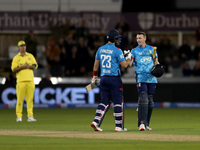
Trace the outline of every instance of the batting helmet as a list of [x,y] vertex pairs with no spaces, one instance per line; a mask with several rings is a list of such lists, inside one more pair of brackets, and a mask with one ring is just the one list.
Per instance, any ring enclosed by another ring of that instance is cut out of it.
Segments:
[[159,64],[155,65],[154,65],[151,70],[151,74],[155,76],[156,77],[160,77],[164,74],[165,70],[163,65]]
[[112,29],[108,31],[107,35],[107,39],[108,41],[117,43],[119,45],[121,41],[121,35],[119,35],[119,33],[116,29]]

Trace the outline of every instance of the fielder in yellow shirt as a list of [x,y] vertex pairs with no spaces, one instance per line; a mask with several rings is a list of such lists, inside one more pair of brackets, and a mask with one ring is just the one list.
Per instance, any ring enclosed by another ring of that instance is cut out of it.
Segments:
[[17,96],[16,113],[17,117],[16,121],[19,122],[23,121],[22,120],[23,102],[25,97],[26,97],[27,109],[27,115],[28,119],[27,121],[31,122],[36,121],[33,116],[33,101],[35,86],[34,82],[34,78],[33,69],[37,69],[38,66],[36,61],[33,55],[27,52],[26,51],[26,43],[23,41],[19,41],[18,44],[19,53],[13,58],[11,67],[12,71],[16,73],[17,82],[16,89]]

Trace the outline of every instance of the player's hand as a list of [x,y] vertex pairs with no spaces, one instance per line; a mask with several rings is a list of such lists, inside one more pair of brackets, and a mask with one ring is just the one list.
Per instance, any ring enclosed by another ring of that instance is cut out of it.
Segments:
[[98,76],[93,76],[92,80],[91,78],[91,83],[95,83],[95,85],[99,87],[100,85],[100,78],[99,80]]
[[98,76],[93,76],[91,80],[91,83],[93,83],[97,81],[98,79],[99,81]]
[[130,52],[126,58],[125,57],[126,60],[130,59],[131,61],[132,57],[132,54]]
[[132,57],[132,53],[131,55],[130,50],[128,50],[126,51],[125,49],[124,54],[125,60],[131,59]]
[[26,62],[24,65],[24,69],[25,69],[29,68],[29,64]]
[[130,52],[130,50],[124,50],[124,57],[128,57],[127,56]]

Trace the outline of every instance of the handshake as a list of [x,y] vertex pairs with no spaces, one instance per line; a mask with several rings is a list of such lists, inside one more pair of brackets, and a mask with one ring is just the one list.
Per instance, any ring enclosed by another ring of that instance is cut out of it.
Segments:
[[125,60],[131,59],[130,60],[132,59],[132,53],[131,55],[130,50],[124,50],[124,54]]

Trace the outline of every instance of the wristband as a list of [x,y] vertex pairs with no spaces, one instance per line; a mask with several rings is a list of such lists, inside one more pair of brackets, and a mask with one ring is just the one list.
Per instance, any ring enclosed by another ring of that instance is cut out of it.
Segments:
[[94,71],[93,69],[93,76],[97,76],[98,75],[98,71]]

